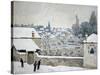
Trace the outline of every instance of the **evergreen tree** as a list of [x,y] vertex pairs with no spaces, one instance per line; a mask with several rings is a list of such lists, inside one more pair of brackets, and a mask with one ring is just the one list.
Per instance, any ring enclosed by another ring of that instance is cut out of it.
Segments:
[[97,35],[97,17],[94,11],[93,11],[90,17],[89,23],[91,27],[90,26],[91,33],[96,33]]
[[89,22],[86,21],[81,23],[80,26],[80,30],[79,28],[80,32],[78,33],[82,34],[82,35],[84,38],[86,34],[89,35],[93,34],[91,33],[96,33],[97,35],[97,18],[95,13],[94,10],[91,14],[89,21]]
[[90,24],[89,23],[85,21],[86,22],[82,22],[80,26],[80,35],[81,33],[84,38],[85,36],[85,34],[90,35]]

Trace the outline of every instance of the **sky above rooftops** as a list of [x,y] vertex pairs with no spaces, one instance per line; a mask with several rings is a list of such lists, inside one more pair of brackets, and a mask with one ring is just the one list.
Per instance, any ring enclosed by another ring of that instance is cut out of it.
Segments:
[[84,21],[89,21],[90,16],[93,10],[94,11],[97,13],[97,8],[96,6],[92,6],[76,5],[60,4],[48,3],[32,2],[31,2],[15,1],[14,4],[14,24],[29,24],[42,25],[46,26],[48,23],[49,20],[51,25],[51,26],[60,27],[64,27],[71,28],[72,24],[76,23],[75,22],[75,17],[77,14],[80,22],[80,23]]

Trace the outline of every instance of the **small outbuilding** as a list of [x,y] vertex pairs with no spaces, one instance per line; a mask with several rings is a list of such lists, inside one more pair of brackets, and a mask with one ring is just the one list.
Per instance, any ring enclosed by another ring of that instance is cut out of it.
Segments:
[[86,36],[86,40],[84,40],[84,61],[83,59],[84,63],[83,61],[83,66],[87,68],[97,68],[97,34],[93,34],[95,33],[91,34],[90,36]]

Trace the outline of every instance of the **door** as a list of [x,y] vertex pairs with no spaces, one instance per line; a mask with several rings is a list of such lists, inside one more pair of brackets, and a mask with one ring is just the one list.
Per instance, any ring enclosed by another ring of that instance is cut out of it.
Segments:
[[27,61],[28,64],[33,64],[34,60],[34,52],[33,51],[30,51],[28,52]]

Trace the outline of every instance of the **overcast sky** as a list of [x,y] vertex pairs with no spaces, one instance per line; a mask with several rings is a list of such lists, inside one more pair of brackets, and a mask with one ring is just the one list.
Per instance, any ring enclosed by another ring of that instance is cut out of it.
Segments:
[[47,25],[48,21],[50,21],[51,26],[56,26],[61,27],[59,26],[66,27],[71,27],[73,23],[74,24],[75,22],[75,17],[77,14],[80,22],[80,23],[84,21],[89,21],[90,16],[92,11],[98,12],[97,11],[97,7],[95,6],[90,6],[76,5],[60,4],[43,3],[31,2],[25,2],[18,1],[14,2],[14,24],[32,24],[32,23],[36,25],[38,24],[43,25]]

